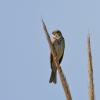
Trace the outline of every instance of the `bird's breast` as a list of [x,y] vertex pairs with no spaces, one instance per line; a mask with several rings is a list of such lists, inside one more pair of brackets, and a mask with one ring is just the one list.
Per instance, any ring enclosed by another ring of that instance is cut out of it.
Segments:
[[57,40],[52,44],[54,44],[55,50],[56,50],[58,59],[60,59],[64,51],[64,41],[62,40]]

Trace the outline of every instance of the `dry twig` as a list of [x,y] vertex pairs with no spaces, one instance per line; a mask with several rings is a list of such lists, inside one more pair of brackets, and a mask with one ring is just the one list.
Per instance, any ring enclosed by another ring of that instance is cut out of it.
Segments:
[[94,88],[93,77],[93,73],[92,62],[92,58],[91,49],[90,38],[90,34],[88,37],[88,70],[89,84],[89,100],[94,100]]
[[42,22],[45,34],[50,48],[54,59],[54,63],[56,64],[57,68],[60,78],[64,91],[66,96],[66,100],[72,100],[72,99],[69,87],[65,77],[64,76],[62,69],[58,62],[58,59],[57,58],[55,49],[53,47],[50,37],[45,24],[43,20],[42,21]]

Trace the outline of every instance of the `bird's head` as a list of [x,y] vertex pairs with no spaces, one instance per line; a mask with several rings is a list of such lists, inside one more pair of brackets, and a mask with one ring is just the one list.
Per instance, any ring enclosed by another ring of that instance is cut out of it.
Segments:
[[60,39],[62,36],[62,34],[60,30],[56,30],[52,32],[52,36],[57,39]]

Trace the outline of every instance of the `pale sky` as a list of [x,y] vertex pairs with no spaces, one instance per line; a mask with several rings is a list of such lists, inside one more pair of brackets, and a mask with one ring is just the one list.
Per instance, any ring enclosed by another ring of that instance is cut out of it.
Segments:
[[57,100],[66,100],[60,81],[58,76],[57,79],[57,85],[49,84],[50,72],[51,72],[50,68],[49,55],[50,51],[42,26],[41,19],[43,18],[47,26],[50,35],[53,30],[57,29],[61,30],[62,33],[65,39],[65,52],[63,60],[61,64],[64,73],[68,82],[72,95],[73,100],[88,100],[88,82],[87,63],[88,59],[87,52],[87,33],[90,32],[91,37],[91,41],[93,61],[94,76],[95,92],[95,96],[96,100],[100,100],[100,80],[99,76],[100,72],[100,43],[99,45],[100,39],[100,0],[1,0],[0,3],[0,100]]

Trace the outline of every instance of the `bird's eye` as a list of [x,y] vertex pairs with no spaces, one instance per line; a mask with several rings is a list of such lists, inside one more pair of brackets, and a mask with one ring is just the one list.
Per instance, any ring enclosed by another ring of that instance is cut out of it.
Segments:
[[61,33],[60,30],[59,32],[58,30],[57,33],[60,37]]

